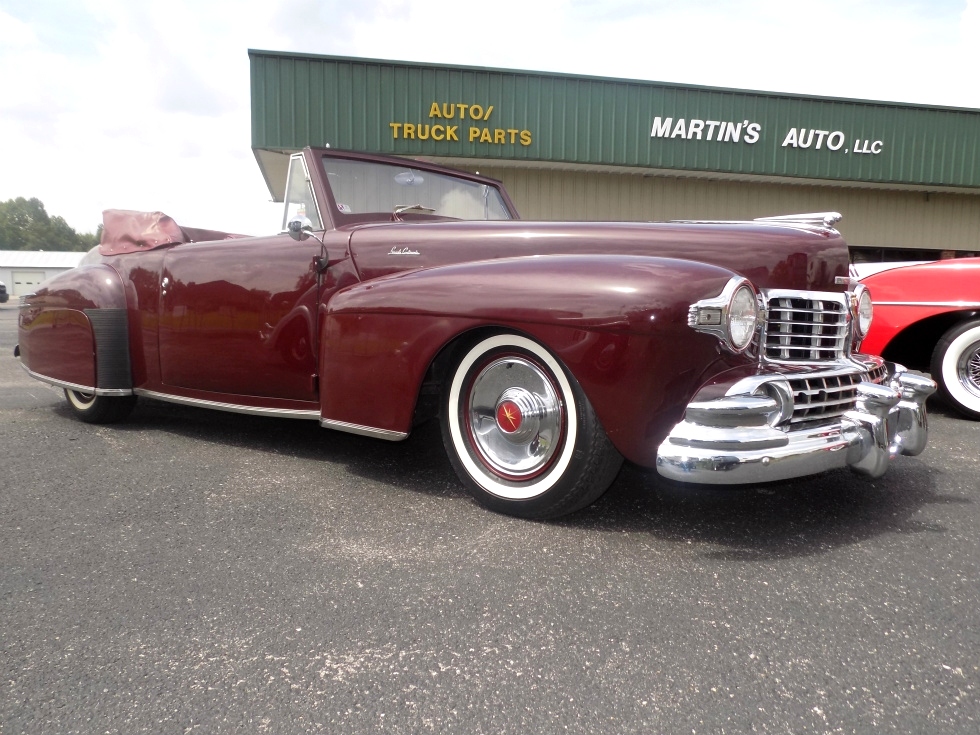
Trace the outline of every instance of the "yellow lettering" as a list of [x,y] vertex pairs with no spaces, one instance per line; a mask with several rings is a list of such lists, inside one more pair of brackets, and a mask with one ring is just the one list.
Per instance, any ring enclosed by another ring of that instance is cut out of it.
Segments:
[[445,126],[437,124],[432,126],[432,131],[431,136],[433,140],[440,141],[445,140]]
[[446,119],[450,119],[454,117],[455,113],[455,104],[449,103],[443,103],[442,108],[442,117]]
[[459,114],[460,120],[464,118],[469,105],[458,103],[457,102],[457,106],[459,110]]
[[507,129],[507,133],[509,134],[510,138],[510,144],[514,144],[519,131],[515,129]]
[[472,142],[480,137],[480,128],[470,127],[469,130],[469,142]]
[[494,108],[493,105],[489,105],[491,106],[488,106],[486,111],[483,117],[483,120],[488,120]]
[[430,125],[428,124],[423,125],[419,124],[417,127],[418,137],[421,140],[428,140],[430,136]]
[[393,138],[398,139],[400,130],[403,124],[394,122],[390,122],[389,125],[393,131]]
[[403,137],[406,139],[415,139],[415,125],[411,123],[405,123],[403,126]]
[[433,102],[430,107],[429,118],[437,117],[435,118],[441,117],[440,110],[438,102]]
[[480,143],[493,143],[493,139],[490,132],[489,128],[483,128],[480,137]]
[[459,139],[457,135],[458,126],[446,126],[446,140],[457,141],[457,143]]
[[483,106],[476,104],[470,106],[470,115],[471,119],[475,120],[479,120],[483,119]]
[[523,146],[530,146],[532,142],[532,136],[530,130],[522,130],[520,133],[520,141]]
[[494,144],[504,144],[506,141],[506,131],[502,129],[494,129]]

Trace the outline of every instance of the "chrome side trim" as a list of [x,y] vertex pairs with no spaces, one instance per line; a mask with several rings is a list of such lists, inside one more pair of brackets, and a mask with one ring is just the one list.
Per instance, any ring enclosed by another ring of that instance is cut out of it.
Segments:
[[980,309],[980,301],[976,302],[959,301],[941,302],[924,302],[902,301],[882,301],[874,300],[874,306],[907,306],[930,307],[943,307],[973,309]]
[[316,410],[265,408],[172,395],[143,389],[135,389],[131,392],[137,395],[178,404],[244,414],[278,418],[285,418],[315,420],[320,418],[320,412]]
[[320,422],[321,427],[391,441],[402,441],[408,437],[408,433],[382,429],[328,419],[321,419]]
[[52,378],[32,371],[21,362],[21,366],[29,376],[35,379],[59,388],[103,396],[124,396],[133,395],[132,389],[110,388],[98,388],[92,387]]

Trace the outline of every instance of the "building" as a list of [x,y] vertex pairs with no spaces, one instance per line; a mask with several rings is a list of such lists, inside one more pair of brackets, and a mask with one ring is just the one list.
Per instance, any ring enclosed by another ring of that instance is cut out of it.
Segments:
[[0,281],[6,285],[11,298],[23,296],[32,292],[41,282],[66,270],[76,267],[85,254],[84,252],[32,251],[20,251],[0,250]]
[[583,220],[747,219],[793,213],[839,211],[845,216],[839,224],[856,260],[928,259],[980,254],[980,110],[829,98],[546,73],[282,53],[252,50],[250,54],[252,101],[252,148],[274,199],[282,200],[288,154],[310,144],[423,158],[502,179],[524,219]]

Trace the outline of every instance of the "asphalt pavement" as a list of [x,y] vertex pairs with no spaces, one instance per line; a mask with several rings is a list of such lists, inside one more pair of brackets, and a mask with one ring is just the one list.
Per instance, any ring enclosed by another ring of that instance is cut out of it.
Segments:
[[682,490],[630,466],[597,504],[558,522],[529,522],[489,513],[470,500],[454,477],[433,424],[396,444],[323,430],[314,423],[212,412],[142,399],[129,421],[112,427],[84,425],[69,416],[61,392],[31,379],[13,357],[17,310],[0,307],[0,735],[51,733],[561,733],[978,733],[980,724],[980,427],[931,402],[931,444],[921,457],[896,459],[885,478],[871,481],[840,471],[809,479],[744,490]]

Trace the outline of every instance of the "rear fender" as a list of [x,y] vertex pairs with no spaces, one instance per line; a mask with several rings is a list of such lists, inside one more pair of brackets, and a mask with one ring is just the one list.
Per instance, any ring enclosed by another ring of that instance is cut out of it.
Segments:
[[105,395],[129,395],[132,391],[129,346],[127,305],[125,287],[115,270],[102,263],[75,268],[42,283],[36,292],[26,297],[20,309],[18,328],[19,351],[22,363],[32,376],[57,386]]
[[718,296],[734,273],[726,269],[677,259],[617,256],[545,256],[494,260],[414,271],[364,282],[338,293],[328,304],[321,343],[321,399],[324,424],[377,428],[376,435],[399,439],[409,432],[422,383],[436,356],[475,330],[509,331],[532,337],[554,353],[581,385],[616,447],[635,462],[648,457],[640,445],[656,447],[682,413],[707,368],[729,359],[719,370],[746,359],[723,355],[718,340],[687,327],[688,309],[693,301]]

